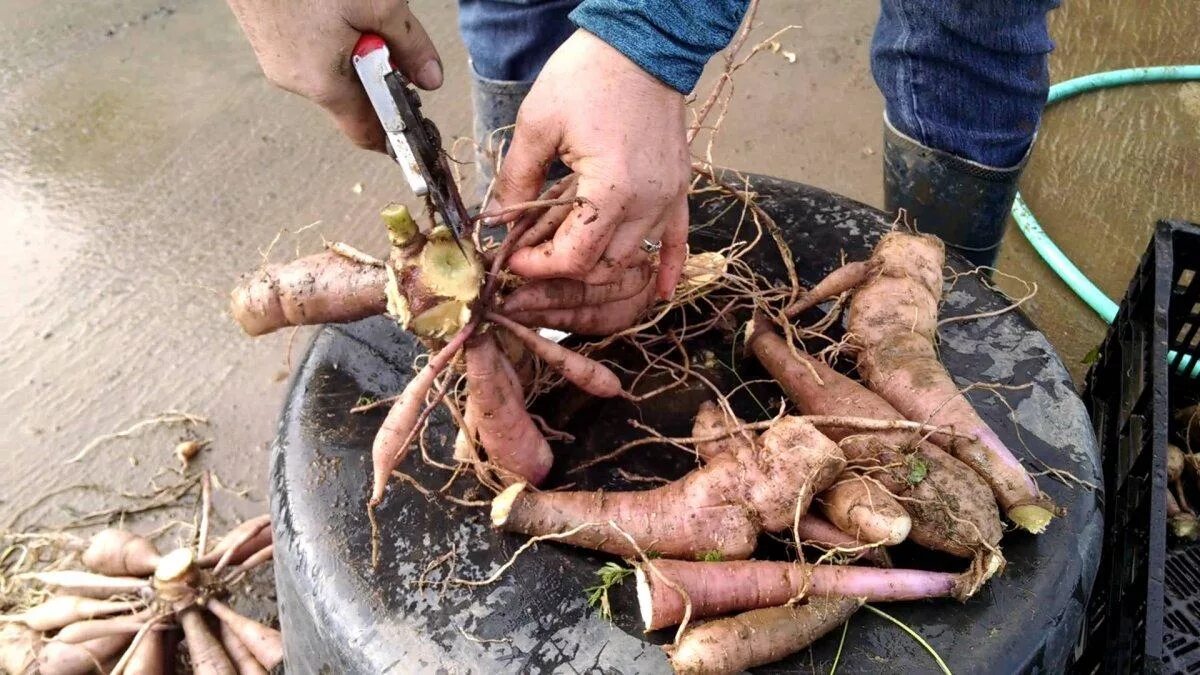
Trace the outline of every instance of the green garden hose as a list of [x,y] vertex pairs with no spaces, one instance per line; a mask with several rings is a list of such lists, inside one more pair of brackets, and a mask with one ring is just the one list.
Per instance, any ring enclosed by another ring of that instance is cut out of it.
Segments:
[[[1106,322],[1111,323],[1117,314],[1118,305],[1106,296],[1063,252],[1043,229],[1018,192],[1010,212],[1021,231],[1040,256],[1059,277]],[[1093,90],[1143,83],[1200,80],[1200,65],[1165,66],[1133,68],[1102,72],[1071,79],[1050,87],[1047,105]],[[1184,354],[1178,363],[1179,372],[1185,372],[1193,360],[1192,356]],[[1200,358],[1191,370],[1190,377],[1200,377]],[[1169,358],[1176,358],[1173,352]]]

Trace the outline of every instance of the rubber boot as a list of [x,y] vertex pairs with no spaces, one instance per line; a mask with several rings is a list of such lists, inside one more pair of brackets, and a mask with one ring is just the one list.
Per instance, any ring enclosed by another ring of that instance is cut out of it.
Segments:
[[[474,112],[473,133],[476,144],[476,183],[466,197],[469,210],[475,212],[480,204],[493,177],[497,158],[495,154],[507,149],[512,140],[512,133],[520,106],[533,85],[533,81],[507,81],[493,80],[480,76],[472,67],[472,100]],[[548,169],[547,181],[555,181],[567,175],[569,171],[561,161],[555,160]]]
[[892,214],[903,208],[918,231],[939,236],[946,244],[975,265],[993,267],[1003,238],[1007,218],[1017,190],[1017,182],[1029,155],[1011,168],[990,167],[923,145],[895,129],[885,116],[883,163],[885,211]]
[[476,144],[477,177],[474,204],[478,205],[494,175],[496,158],[495,153],[508,146],[512,137],[512,127],[515,123],[519,108],[532,86],[533,81],[510,81],[492,80],[481,76],[472,69],[472,100],[474,112],[473,133]]

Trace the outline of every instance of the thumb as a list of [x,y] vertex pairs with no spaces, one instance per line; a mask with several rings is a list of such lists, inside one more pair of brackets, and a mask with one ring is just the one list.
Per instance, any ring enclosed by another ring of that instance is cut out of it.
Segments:
[[443,82],[443,70],[439,54],[427,32],[409,8],[406,1],[383,3],[387,9],[371,9],[380,3],[356,3],[357,12],[346,19],[354,28],[366,32],[376,32],[387,42],[391,56],[397,67],[405,77],[422,89],[429,90],[439,89]]
[[[504,156],[497,175],[493,199],[500,208],[535,199],[541,193],[550,163],[557,157],[558,137],[549,124],[536,124],[526,121],[519,115],[510,146]],[[502,222],[514,219],[521,214],[516,213],[498,218]],[[527,99],[526,105],[532,102]]]

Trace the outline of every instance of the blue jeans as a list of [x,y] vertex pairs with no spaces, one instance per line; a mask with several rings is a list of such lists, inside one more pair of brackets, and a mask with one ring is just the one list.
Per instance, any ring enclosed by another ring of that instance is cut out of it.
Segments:
[[992,167],[1005,168],[1019,164],[1028,151],[1038,127],[1049,89],[1047,55],[1054,46],[1047,31],[1046,13],[1059,4],[1058,0],[881,0],[882,9],[871,46],[871,66],[877,84],[885,99],[888,119],[897,130],[927,146]]
[[[881,0],[882,10],[871,47],[871,64],[874,77],[885,99],[888,119],[899,131],[922,144],[991,167],[1008,167],[1020,163],[1036,134],[1048,89],[1047,55],[1053,46],[1046,27],[1046,14],[1059,0]],[[491,80],[526,81],[534,79],[549,56],[575,29],[566,17],[579,0],[460,0],[460,30],[477,74]]]
[[510,82],[528,82],[534,80],[549,57],[574,31],[575,27],[568,19],[568,14],[579,4],[580,0],[459,0],[459,29],[476,73],[485,79]]

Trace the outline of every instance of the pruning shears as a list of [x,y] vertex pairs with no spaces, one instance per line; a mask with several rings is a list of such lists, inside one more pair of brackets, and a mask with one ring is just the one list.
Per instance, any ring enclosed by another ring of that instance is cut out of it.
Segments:
[[421,113],[421,101],[417,92],[392,62],[386,42],[378,35],[364,32],[353,49],[352,62],[386,136],[388,153],[400,166],[414,194],[428,199],[445,225],[451,229],[457,241],[466,233],[470,219],[450,170],[446,156],[442,149],[441,136],[436,125]]

